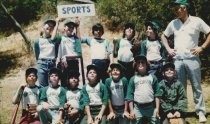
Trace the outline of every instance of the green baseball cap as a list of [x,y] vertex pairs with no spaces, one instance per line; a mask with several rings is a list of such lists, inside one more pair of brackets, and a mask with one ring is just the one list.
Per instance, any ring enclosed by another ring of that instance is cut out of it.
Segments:
[[110,66],[111,69],[116,68],[117,68],[122,72],[124,72],[126,70],[124,66],[118,63],[112,63]]
[[72,25],[76,27],[76,25],[74,21],[73,21],[69,18],[68,18],[64,21],[64,25]]
[[52,23],[54,27],[56,25],[56,21],[52,19],[48,19],[44,21],[43,24],[45,24]]
[[154,21],[147,21],[145,24],[146,28],[148,26],[152,26],[158,33],[160,30],[160,26],[158,22]]
[[189,0],[175,0],[174,3],[177,4],[189,6],[190,5],[188,1]]

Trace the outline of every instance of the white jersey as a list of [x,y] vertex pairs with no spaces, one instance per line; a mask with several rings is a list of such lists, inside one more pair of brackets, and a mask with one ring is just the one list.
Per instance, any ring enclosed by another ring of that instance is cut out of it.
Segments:
[[162,59],[161,55],[160,54],[161,45],[160,44],[158,40],[154,41],[150,41],[148,39],[146,44],[147,52],[146,57],[148,61],[158,61]]
[[117,59],[123,62],[130,62],[134,60],[133,55],[133,53],[131,51],[132,46],[131,42],[125,39],[121,39],[120,44],[119,42],[119,47]]
[[37,104],[38,106],[39,102],[39,97],[40,91],[38,87],[36,86],[32,88],[28,87],[25,87],[23,92],[22,101],[22,107],[23,109],[27,109],[27,104]]
[[120,106],[124,105],[124,89],[123,84],[121,79],[120,81],[116,83],[117,82],[112,81],[110,87],[111,93],[111,97],[112,95],[111,100],[112,104],[116,106]]
[[135,86],[134,97],[134,101],[136,101],[136,102],[144,104],[145,103],[149,103],[153,101],[154,101],[154,97],[153,84],[153,78],[151,74],[147,75],[149,76],[142,76],[144,77],[136,75],[135,74],[134,82]]
[[87,83],[86,90],[89,96],[90,101],[90,105],[102,105],[102,98],[101,97],[102,95],[100,91],[100,83],[99,83],[94,87],[92,87],[88,84]]
[[69,104],[74,108],[80,109],[79,108],[79,103],[81,95],[80,90],[80,89],[76,90],[71,91],[73,90],[68,90],[66,93],[67,103]]

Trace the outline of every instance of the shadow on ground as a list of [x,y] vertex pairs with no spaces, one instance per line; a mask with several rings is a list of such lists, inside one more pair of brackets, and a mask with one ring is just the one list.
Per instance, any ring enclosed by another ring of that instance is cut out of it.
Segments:
[[14,53],[14,51],[10,50],[6,50],[8,51],[0,52],[0,78],[3,78],[10,70],[15,68],[16,66],[17,68],[18,62],[17,63],[18,60],[16,59],[22,56],[20,53]]

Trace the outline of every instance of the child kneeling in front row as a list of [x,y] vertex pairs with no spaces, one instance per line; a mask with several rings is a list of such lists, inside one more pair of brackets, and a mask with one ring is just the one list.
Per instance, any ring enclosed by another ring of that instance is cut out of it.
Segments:
[[80,124],[80,123],[82,116],[81,110],[80,108],[80,104],[83,104],[79,101],[81,101],[81,90],[78,88],[79,84],[79,77],[80,73],[79,72],[75,70],[71,70],[71,72],[70,70],[68,74],[67,89],[66,96],[67,100],[64,107],[65,111],[65,112],[64,116],[65,114],[64,120],[65,118],[65,124]]
[[102,83],[100,81],[99,73],[98,68],[96,65],[92,64],[87,66],[87,75],[88,83],[85,84],[82,89],[82,93],[83,99],[82,97],[83,102],[83,106],[85,106],[85,115],[81,122],[81,124],[102,124],[106,124],[106,117],[104,113],[108,102],[108,94],[106,86]]
[[149,69],[149,65],[147,60],[145,56],[137,56],[133,59],[135,59],[135,68],[137,72],[137,74],[133,76],[130,80],[128,87],[127,96],[126,98],[129,102],[130,112],[131,110],[130,115],[131,119],[133,119],[132,123],[137,124],[141,124],[143,123],[142,120],[144,117],[151,124],[155,124],[159,123],[159,97],[161,96],[157,78],[153,75],[148,73]]
[[13,104],[19,104],[20,100],[22,103],[22,114],[21,118],[19,122],[19,124],[29,124],[27,123],[34,124],[40,124],[40,123],[37,112],[36,111],[36,107],[39,103],[39,97],[40,91],[39,87],[35,84],[37,80],[37,69],[33,68],[28,68],[25,73],[25,77],[26,83],[21,84],[18,89],[14,97],[13,98]]
[[60,74],[61,74],[60,70],[56,69],[57,68],[52,68],[49,73],[49,82],[50,82],[49,86],[45,87],[44,86],[41,90],[40,100],[40,104],[37,108],[37,109],[41,123],[44,124],[48,124],[49,122],[53,124],[54,124],[58,123],[62,121],[62,117],[64,105],[66,100],[66,90],[62,87],[59,84],[60,78]]
[[129,118],[128,105],[126,100],[125,99],[127,91],[128,81],[123,75],[124,70],[125,72],[125,67],[120,64],[116,63],[114,63],[110,65],[111,71],[111,77],[106,79],[105,84],[107,87],[107,88],[109,95],[109,99],[108,103],[109,109],[109,114],[107,118],[109,124],[128,124],[129,122]]
[[161,104],[161,109],[163,112],[163,117],[160,118],[163,118],[163,124],[170,124],[172,119],[177,119],[177,122],[178,120],[180,124],[184,124],[185,123],[183,118],[181,118],[184,111],[185,113],[187,109],[187,99],[185,89],[183,85],[176,79],[176,75],[175,66],[173,63],[167,63],[163,66],[162,70],[163,78],[164,78],[160,83],[160,89],[162,96],[160,100]]

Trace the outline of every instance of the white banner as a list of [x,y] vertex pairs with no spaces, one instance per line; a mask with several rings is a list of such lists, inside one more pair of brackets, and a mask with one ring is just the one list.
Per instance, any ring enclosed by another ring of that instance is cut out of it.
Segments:
[[95,16],[95,8],[94,4],[75,4],[73,5],[58,5],[57,7],[58,17],[69,17],[84,16]]

